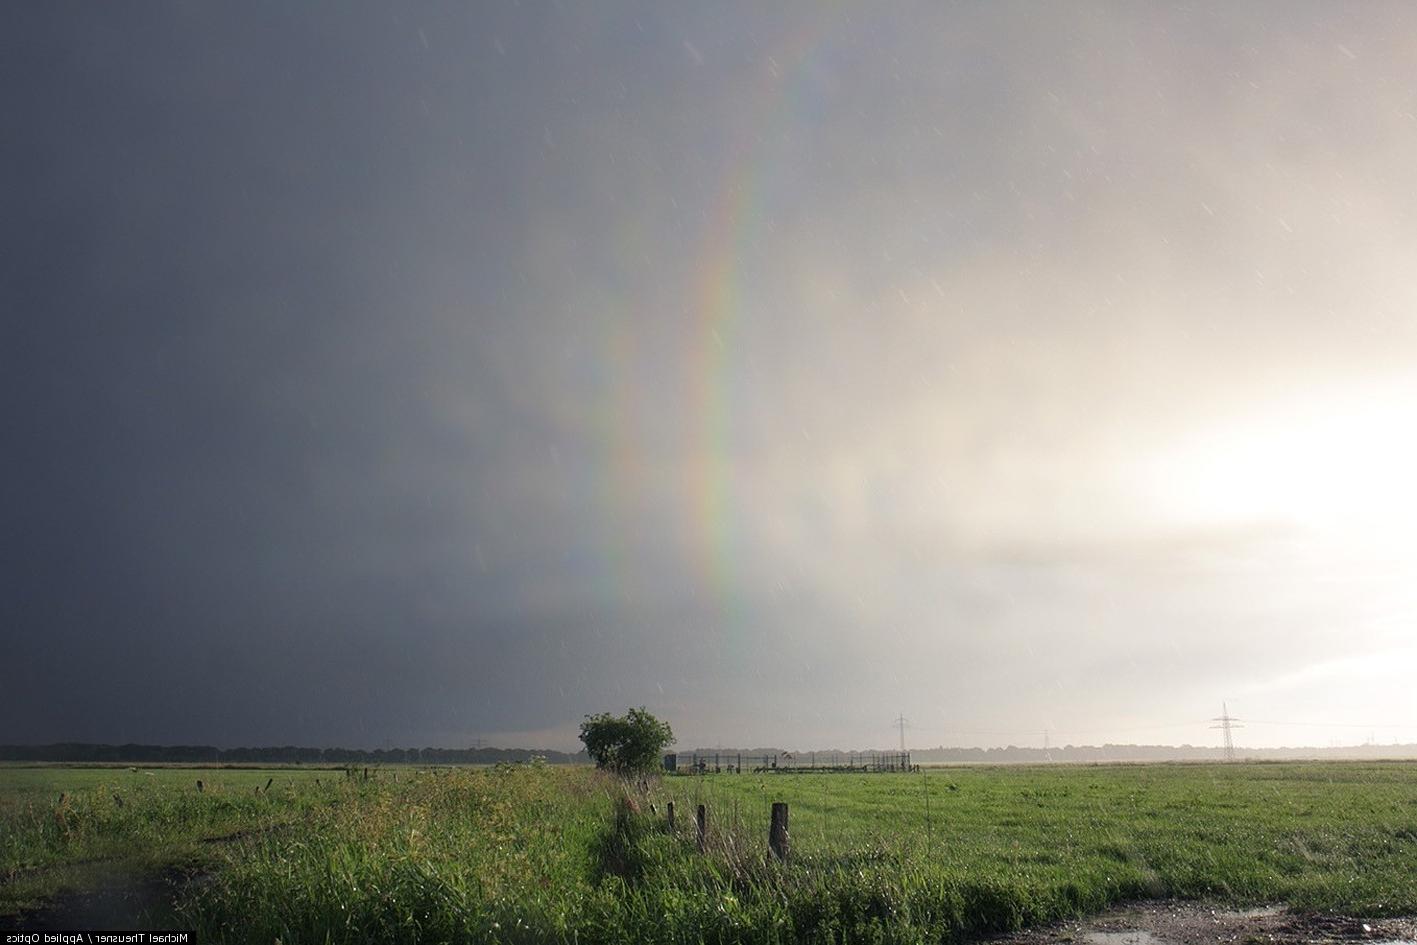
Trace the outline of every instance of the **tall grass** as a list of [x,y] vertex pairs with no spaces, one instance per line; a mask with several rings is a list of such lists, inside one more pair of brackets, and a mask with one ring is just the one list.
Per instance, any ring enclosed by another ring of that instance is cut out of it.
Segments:
[[219,880],[197,889],[182,909],[206,941],[528,941],[575,937],[585,898],[595,893],[593,847],[612,811],[611,797],[618,783],[593,777],[585,769],[503,768],[497,770],[421,772],[396,785],[385,781],[356,784],[343,804],[322,809],[299,830],[253,836],[230,846]]

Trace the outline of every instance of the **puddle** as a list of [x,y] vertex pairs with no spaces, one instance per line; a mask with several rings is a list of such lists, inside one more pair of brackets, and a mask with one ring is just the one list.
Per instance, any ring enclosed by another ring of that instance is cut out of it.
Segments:
[[1287,910],[1282,906],[1261,906],[1244,909],[1219,911],[1214,913],[1217,918],[1226,920],[1260,918],[1277,916],[1282,914]]
[[1140,930],[1128,931],[1092,931],[1084,933],[1079,940],[1087,945],[1173,945],[1168,940],[1160,937],[1148,931]]

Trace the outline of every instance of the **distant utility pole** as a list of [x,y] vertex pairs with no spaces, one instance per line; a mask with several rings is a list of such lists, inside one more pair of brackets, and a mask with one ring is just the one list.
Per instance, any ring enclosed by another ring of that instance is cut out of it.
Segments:
[[1050,735],[1049,730],[1045,728],[1043,731],[1043,749],[1045,757],[1045,760],[1051,761],[1050,746]]
[[1223,732],[1224,758],[1226,762],[1234,762],[1235,754],[1232,733],[1232,729],[1243,727],[1239,719],[1229,716],[1226,704],[1222,702],[1222,716],[1210,720],[1219,724],[1211,725],[1211,729],[1219,729]]
[[900,750],[903,755],[906,752],[904,730],[909,721],[901,714],[893,721],[899,726],[900,742]]

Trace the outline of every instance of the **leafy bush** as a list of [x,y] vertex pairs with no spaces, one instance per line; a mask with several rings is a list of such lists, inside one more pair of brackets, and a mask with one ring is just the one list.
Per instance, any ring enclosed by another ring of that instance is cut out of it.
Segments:
[[673,742],[673,734],[669,724],[656,718],[643,707],[630,709],[625,716],[613,716],[608,713],[587,716],[581,726],[580,735],[588,753],[599,767],[621,774],[653,770],[663,750]]

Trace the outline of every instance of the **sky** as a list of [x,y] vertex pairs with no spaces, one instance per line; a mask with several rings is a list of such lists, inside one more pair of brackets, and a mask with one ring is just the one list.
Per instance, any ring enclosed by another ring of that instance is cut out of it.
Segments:
[[1218,744],[1221,705],[1245,721],[1240,746],[1417,741],[1417,187],[1417,9],[1408,4],[833,3],[105,4],[55,2],[0,9],[0,437],[0,741],[574,748],[583,715],[644,705],[671,723],[681,746],[865,747],[894,745],[901,713],[911,746],[1160,743]]

